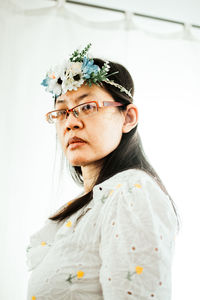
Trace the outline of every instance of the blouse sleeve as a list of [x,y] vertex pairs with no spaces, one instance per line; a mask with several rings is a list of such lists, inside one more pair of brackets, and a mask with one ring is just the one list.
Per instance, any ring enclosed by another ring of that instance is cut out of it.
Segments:
[[141,178],[134,182],[130,180],[122,185],[118,184],[117,188],[111,191],[111,195],[106,199],[105,204],[104,216],[101,230],[100,255],[102,262],[99,275],[103,293],[104,300],[122,300],[131,299],[144,300],[148,299],[171,300],[171,267],[174,249],[174,244],[177,226],[175,214],[170,200],[153,179]]

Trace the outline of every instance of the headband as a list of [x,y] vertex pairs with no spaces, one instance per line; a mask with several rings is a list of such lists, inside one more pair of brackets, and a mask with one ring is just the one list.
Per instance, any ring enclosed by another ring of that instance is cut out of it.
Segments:
[[56,65],[55,67],[51,67],[49,71],[46,74],[46,78],[42,81],[41,85],[46,87],[45,91],[52,93],[57,97],[64,94],[68,91],[75,90],[83,84],[84,82],[90,86],[93,84],[99,85],[99,83],[104,82],[119,88],[121,92],[125,92],[129,97],[133,98],[131,92],[131,88],[129,91],[119,84],[115,83],[113,80],[109,80],[108,77],[119,72],[119,70],[111,74],[107,74],[110,68],[109,61],[105,61],[105,62],[101,69],[99,66],[94,64],[94,60],[88,57],[88,51],[91,46],[90,42],[82,51],[76,50],[73,52],[68,61],[64,61],[61,65]]

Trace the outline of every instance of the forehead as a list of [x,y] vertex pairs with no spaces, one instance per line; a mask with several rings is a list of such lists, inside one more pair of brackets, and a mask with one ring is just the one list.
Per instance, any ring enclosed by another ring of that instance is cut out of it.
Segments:
[[100,100],[101,99],[106,97],[107,100],[110,95],[111,98],[111,95],[103,88],[93,84],[91,87],[86,85],[80,87],[76,90],[68,91],[64,94],[60,95],[56,100],[56,104],[61,104],[63,103],[68,105],[71,104],[78,104],[82,99],[87,98],[91,98]]
[[81,100],[89,96],[93,96],[92,95],[91,93],[82,93],[82,94],[74,98],[74,96],[72,99],[66,96],[67,95],[62,95],[57,98],[56,103],[57,104],[62,104],[62,103],[66,104],[75,103],[73,104],[78,104],[80,100]]

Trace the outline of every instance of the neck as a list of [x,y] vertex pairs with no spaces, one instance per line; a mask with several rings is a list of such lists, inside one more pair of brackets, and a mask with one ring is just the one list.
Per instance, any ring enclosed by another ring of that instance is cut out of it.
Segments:
[[98,176],[101,169],[101,163],[99,162],[95,162],[95,164],[90,164],[85,166],[81,166],[82,174],[83,174],[84,188],[84,194],[85,194],[92,190],[93,187],[96,181]]

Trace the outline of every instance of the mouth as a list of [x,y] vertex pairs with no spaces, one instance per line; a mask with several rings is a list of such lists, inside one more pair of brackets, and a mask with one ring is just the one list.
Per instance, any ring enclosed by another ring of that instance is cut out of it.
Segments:
[[78,141],[76,142],[70,143],[68,146],[69,149],[72,150],[70,149],[75,149],[76,148],[84,145],[85,144],[87,143],[82,141]]

